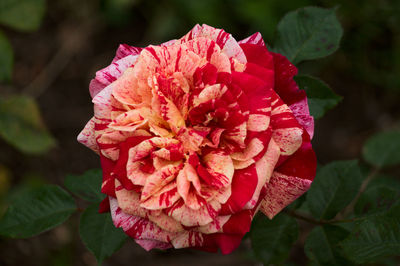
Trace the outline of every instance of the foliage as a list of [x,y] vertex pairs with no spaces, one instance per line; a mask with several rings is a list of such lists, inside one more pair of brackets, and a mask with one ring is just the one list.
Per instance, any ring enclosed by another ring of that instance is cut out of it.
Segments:
[[0,81],[3,80],[8,80],[12,77],[11,76],[13,61],[13,53],[11,45],[5,35],[0,31]]
[[295,219],[283,214],[278,214],[273,220],[269,220],[260,215],[253,222],[252,228],[250,235],[255,255],[265,264],[280,264],[286,259],[289,254],[291,247],[298,237],[298,225]]
[[53,185],[45,185],[35,189],[30,189],[26,191],[21,195],[9,206],[7,211],[0,221],[0,235],[16,238],[25,238],[33,236],[53,228],[58,225],[67,220],[70,215],[76,210],[74,199],[64,190],[57,186]]
[[2,0],[0,4],[0,23],[21,31],[30,31],[38,29],[45,11],[45,0]]
[[390,131],[386,132],[380,133],[374,136],[367,140],[366,144],[363,149],[363,156],[366,161],[378,167],[388,166],[395,165],[400,163],[400,131]]
[[[35,100],[27,96],[22,95],[16,96],[1,97],[0,102],[0,136],[9,143],[24,153],[31,154],[35,154],[44,153],[54,146],[55,142],[46,129],[42,121],[40,113]],[[2,24],[19,31],[32,31],[38,29],[45,11],[45,0],[4,0],[0,2],[0,25]],[[14,57],[12,47],[6,36],[0,30],[0,82],[5,81],[10,81],[12,76],[13,59]]]
[[105,196],[100,191],[102,179],[102,173],[101,169],[92,169],[87,171],[83,174],[78,176],[72,175],[67,175],[65,179],[65,187],[79,197],[89,202],[98,202],[102,200]]
[[346,260],[340,252],[337,246],[348,234],[349,232],[342,228],[338,226],[332,225],[326,224],[328,225],[317,226],[310,232],[305,242],[304,250],[308,258],[312,261],[319,265],[344,265],[348,264]]
[[319,169],[313,183],[307,194],[307,204],[313,216],[319,219],[331,219],[335,217],[337,213],[350,203],[357,194],[359,190],[362,180],[361,172],[360,172],[357,161],[335,161]]
[[[320,265],[348,265],[377,262],[386,257],[400,254],[399,203],[400,190],[398,180],[389,178],[377,178],[379,168],[400,164],[399,144],[400,136],[397,130],[374,135],[365,144],[363,150],[363,159],[372,166],[368,177],[361,171],[356,160],[348,161],[334,161],[318,169],[314,182],[306,195],[305,209],[303,204],[293,204],[287,208],[287,214],[315,225],[314,229],[310,232],[305,242],[304,251],[313,264]],[[278,25],[278,38],[275,44],[274,49],[285,54],[296,63],[306,59],[313,59],[329,55],[329,49],[315,49],[321,45],[322,38],[332,43],[332,47],[337,48],[342,32],[332,10],[324,10],[317,8],[307,8],[288,13]],[[282,253],[278,247],[284,245],[288,246],[288,236],[279,234],[280,230],[275,223],[279,223],[282,227],[286,224],[280,221],[284,214],[280,214],[271,221],[257,221],[253,223],[250,235],[255,237],[252,241],[254,251],[257,257],[265,264],[276,263],[281,263],[283,254],[287,257],[289,253]],[[327,85],[317,79],[306,76],[297,76],[296,80],[300,88],[305,89],[309,98],[310,112],[317,118],[321,118],[325,113],[339,102],[341,98],[332,92]],[[272,239],[272,245],[265,239],[270,239],[273,231],[277,232]],[[372,180],[375,176],[378,181]]]
[[307,7],[291,12],[284,16],[278,25],[277,30],[277,37],[275,41],[274,50],[279,53],[285,55],[292,63],[296,64],[304,60],[308,60],[320,58],[330,55],[337,50],[343,31],[336,17],[334,9],[325,9],[314,7]]
[[127,235],[120,228],[118,229],[114,226],[109,213],[102,214],[98,213],[98,204],[93,204],[85,210],[81,216],[79,231],[82,240],[90,251],[94,254],[100,264],[105,258],[110,256],[123,245],[124,241],[127,239]]
[[0,100],[0,135],[8,142],[23,152],[34,154],[45,152],[55,145],[55,141],[48,132],[41,118],[40,113],[35,101],[32,98],[24,96],[13,96],[1,99]]

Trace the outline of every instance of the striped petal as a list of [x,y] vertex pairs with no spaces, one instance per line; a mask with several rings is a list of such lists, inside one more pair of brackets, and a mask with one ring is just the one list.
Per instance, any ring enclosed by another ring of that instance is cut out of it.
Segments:
[[77,140],[81,143],[83,144],[97,153],[100,151],[96,142],[95,133],[95,128],[94,130],[95,124],[95,118],[91,118],[84,128],[80,133],[78,136]]
[[267,216],[271,219],[285,207],[291,203],[299,197],[308,190],[311,184],[312,180],[302,179],[294,176],[290,176],[284,175],[278,172],[274,172],[269,183],[268,182],[265,186],[267,193],[260,205],[260,210]]
[[[129,54],[126,57],[122,57],[115,61],[109,66],[97,72],[96,73],[96,77],[90,83],[89,89],[92,99],[101,91],[110,84],[118,79],[127,68],[133,65],[136,61],[138,57],[137,55]],[[121,53],[118,54],[122,55]]]

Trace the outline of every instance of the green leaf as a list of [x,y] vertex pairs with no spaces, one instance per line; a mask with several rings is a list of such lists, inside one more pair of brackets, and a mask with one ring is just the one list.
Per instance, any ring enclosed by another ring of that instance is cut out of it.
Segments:
[[305,243],[304,249],[307,256],[310,260],[314,262],[318,265],[326,265],[332,266],[336,265],[340,266],[349,264],[340,253],[340,249],[337,244],[346,237],[348,236],[349,232],[340,227],[331,225],[325,225],[323,226],[318,226],[313,229],[308,236]]
[[400,131],[396,130],[397,131],[390,131],[377,134],[368,139],[363,148],[362,154],[364,159],[369,163],[378,167],[392,166],[400,163]]
[[46,129],[42,121],[40,113],[35,101],[31,98],[24,96],[13,96],[0,99],[0,135],[8,142],[24,153],[37,154],[45,152],[54,146],[55,142],[53,138]]
[[128,24],[132,18],[133,14],[132,10],[132,6],[137,3],[136,1],[128,0],[101,0],[100,3],[101,6],[101,10],[109,23],[114,25],[117,26],[122,26]]
[[38,29],[44,15],[46,6],[45,0],[0,0],[0,23],[7,25],[17,30],[26,31],[32,31]]
[[285,55],[294,65],[304,60],[308,60],[320,58],[330,55],[338,49],[340,41],[343,31],[340,24],[336,18],[335,9],[326,9],[315,7],[305,7],[289,13],[282,18],[277,27],[277,37],[275,43],[274,50],[279,53]]
[[400,204],[396,204],[389,212],[381,215],[371,216],[359,222],[350,235],[350,236],[340,243],[346,256],[353,261],[359,264],[363,263],[372,262],[384,257],[397,255],[400,254]]
[[264,216],[257,216],[253,222],[250,234],[253,249],[256,256],[259,259],[265,264],[280,264],[288,257],[291,247],[298,237],[298,225],[295,219],[282,213],[276,216],[271,220],[270,220]]
[[307,203],[313,216],[318,219],[331,219],[335,217],[338,212],[348,205],[358,192],[362,181],[361,173],[356,159],[351,161],[339,161],[333,162],[319,169],[310,189],[307,194]]
[[59,225],[68,219],[68,218],[76,209],[75,201],[70,194],[58,186],[54,185],[44,185],[40,187],[32,189],[26,191],[17,198],[14,201],[8,208],[4,216],[0,221],[0,235],[16,238],[24,238],[31,237],[53,228]]
[[11,45],[8,40],[6,36],[0,31],[0,81],[11,80],[13,63],[13,51]]
[[113,224],[110,213],[104,213],[102,214],[98,213],[98,204],[94,204],[85,210],[81,217],[79,229],[81,238],[83,242],[89,250],[93,253],[100,264],[104,259],[110,256],[117,250],[122,246],[127,237],[127,235],[120,228],[116,228]]
[[364,192],[360,196],[355,206],[354,211],[356,215],[369,215],[384,212],[390,209],[394,205],[400,201],[400,183],[397,179],[393,178],[378,176],[368,184],[368,186]]
[[102,169],[92,169],[85,172],[84,174],[76,176],[77,175],[67,175],[65,179],[65,184],[66,188],[78,196],[90,202],[98,202],[104,199],[105,195],[101,193],[102,175]]
[[316,119],[323,117],[326,112],[336,106],[340,102],[342,98],[334,93],[327,84],[320,80],[314,77],[303,75],[305,76],[296,76],[295,80],[298,85],[300,89],[304,89],[306,91],[311,115]]
[[286,207],[289,210],[295,210],[300,208],[305,203],[306,199],[305,194],[303,194],[303,195],[296,199],[296,200]]

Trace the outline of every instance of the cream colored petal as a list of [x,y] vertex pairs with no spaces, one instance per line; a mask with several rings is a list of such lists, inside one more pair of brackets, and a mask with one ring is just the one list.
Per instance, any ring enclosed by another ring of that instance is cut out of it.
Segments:
[[256,162],[256,168],[258,180],[257,186],[255,190],[254,194],[251,200],[245,205],[244,209],[250,209],[254,208],[257,203],[259,199],[260,192],[263,186],[268,183],[280,156],[280,150],[279,146],[275,143],[273,139],[271,139],[266,152],[262,158]]
[[243,152],[238,152],[231,154],[232,159],[240,161],[246,161],[252,158],[261,152],[264,148],[263,143],[260,139],[256,138],[253,138]]
[[123,188],[120,182],[116,179],[115,178],[116,196],[118,201],[118,205],[122,210],[124,213],[141,217],[146,217],[147,211],[143,208],[140,205],[140,195],[134,191],[130,191]]
[[171,240],[172,245],[173,245],[175,249],[184,248],[196,246],[202,246],[203,244],[203,237],[201,233],[200,232],[190,231],[184,231],[180,233],[176,237]]
[[93,118],[91,118],[87,124],[85,126],[78,136],[77,140],[81,143],[83,144],[97,153],[99,153],[99,149],[97,144],[96,142],[94,126],[95,126],[95,119]]
[[216,179],[212,181],[219,185],[217,187],[225,187],[231,184],[234,172],[234,168],[233,163],[231,157],[223,152],[213,151],[202,157],[206,167],[208,171]]
[[177,191],[177,186],[175,182],[171,182],[160,190],[152,195],[147,199],[146,200],[141,202],[140,206],[147,209],[152,210],[157,210],[167,208],[172,206],[177,200],[181,198]]
[[141,196],[141,201],[143,202],[144,201],[153,195],[160,190],[166,185],[176,178],[176,176],[181,168],[182,168],[182,164],[170,164],[156,171],[152,174],[147,177],[146,182],[143,188]]
[[298,150],[302,143],[302,139],[303,129],[296,127],[292,127],[294,128],[287,128],[275,129],[272,134],[272,137],[281,149],[281,154],[284,155],[292,155],[294,152]]
[[148,219],[154,223],[162,229],[167,231],[175,233],[184,231],[184,229],[181,224],[171,217],[162,212],[157,215],[148,214]]
[[228,221],[231,216],[232,215],[228,215],[224,216],[218,216],[210,223],[206,225],[198,227],[197,230],[202,233],[207,234],[219,233],[223,233],[223,225]]
[[268,129],[270,121],[270,117],[268,115],[256,114],[250,114],[247,123],[247,129],[251,131],[260,132],[265,131]]

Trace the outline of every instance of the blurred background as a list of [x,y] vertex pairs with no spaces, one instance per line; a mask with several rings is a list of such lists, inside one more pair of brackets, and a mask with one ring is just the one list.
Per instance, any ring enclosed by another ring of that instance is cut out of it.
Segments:
[[[0,41],[0,49],[13,49],[13,72],[0,78],[0,98],[16,94],[30,95],[35,99],[40,110],[42,122],[54,138],[54,145],[47,151],[33,154],[20,151],[0,138],[0,214],[4,211],[7,202],[18,196],[18,192],[27,187],[48,183],[62,184],[66,174],[80,174],[88,169],[101,167],[98,156],[76,141],[77,135],[94,113],[87,86],[97,71],[110,63],[119,44],[124,43],[135,46],[146,46],[181,37],[197,23],[205,23],[225,30],[240,40],[257,31],[261,32],[267,44],[273,46],[275,29],[281,17],[289,11],[302,7],[312,5],[331,8],[337,6],[337,15],[344,29],[344,36],[339,50],[334,54],[322,60],[306,62],[298,66],[300,73],[317,76],[329,84],[336,93],[344,97],[340,104],[323,118],[317,121],[313,143],[320,165],[339,159],[350,159],[359,157],[363,141],[375,132],[398,127],[400,92],[400,1],[392,0],[352,1],[282,0],[173,0],[169,1],[141,0],[59,0],[55,1],[35,0],[0,0],[0,30],[9,47]],[[79,215],[75,215],[67,223],[51,231],[31,239],[21,240],[0,239],[0,265],[97,265],[94,256],[86,250],[79,238],[78,231]],[[240,248],[230,255],[224,256],[188,250],[156,251],[146,252],[130,240],[103,265],[258,265],[247,251],[250,244],[246,239]],[[292,251],[289,265],[305,265],[306,259],[303,250],[304,238],[300,237]]]

